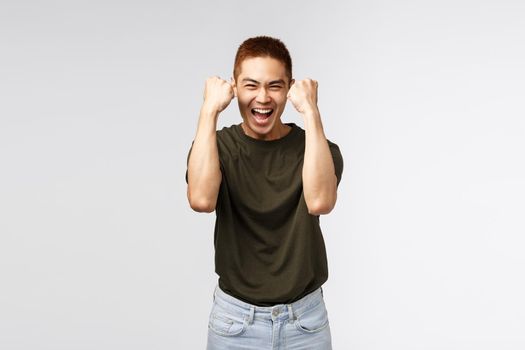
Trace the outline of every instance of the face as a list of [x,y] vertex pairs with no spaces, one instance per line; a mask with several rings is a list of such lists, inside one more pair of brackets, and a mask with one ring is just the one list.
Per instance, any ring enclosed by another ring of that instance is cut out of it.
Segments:
[[270,140],[280,138],[285,127],[280,119],[286,105],[287,99],[287,94],[290,87],[288,81],[284,64],[276,59],[269,57],[257,57],[245,59],[241,64],[240,72],[236,80],[233,78],[234,91],[243,120],[244,130],[247,135],[257,139]]

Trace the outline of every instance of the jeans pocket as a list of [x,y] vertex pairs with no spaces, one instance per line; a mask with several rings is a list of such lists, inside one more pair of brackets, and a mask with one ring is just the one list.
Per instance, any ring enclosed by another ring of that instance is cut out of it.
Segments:
[[328,326],[329,323],[327,311],[324,302],[320,301],[318,304],[308,309],[302,314],[297,316],[295,323],[296,328],[300,331],[304,333],[315,333],[319,332]]
[[229,311],[224,309],[216,304],[214,304],[210,315],[209,322],[209,328],[214,332],[219,335],[224,336],[239,336],[246,330],[248,321],[248,316],[241,313],[237,313],[234,311]]

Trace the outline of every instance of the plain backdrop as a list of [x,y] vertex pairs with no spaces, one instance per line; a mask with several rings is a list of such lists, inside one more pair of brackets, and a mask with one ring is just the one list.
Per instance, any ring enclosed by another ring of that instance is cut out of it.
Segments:
[[[319,81],[319,105],[327,137],[341,147],[345,165],[336,210],[320,219],[328,253],[330,277],[324,288],[335,349],[375,350],[448,349],[525,349],[525,160],[525,4],[522,0],[344,1],[28,1],[0,0],[0,350],[204,349],[216,275],[213,264],[213,228],[215,215],[194,213],[186,203],[185,162],[195,131],[206,77],[231,78],[235,51],[243,40],[254,35],[270,35],[284,40],[293,56],[295,79],[313,78]],[[219,120],[219,128],[241,122],[235,99]],[[305,125],[289,103],[281,120]]]

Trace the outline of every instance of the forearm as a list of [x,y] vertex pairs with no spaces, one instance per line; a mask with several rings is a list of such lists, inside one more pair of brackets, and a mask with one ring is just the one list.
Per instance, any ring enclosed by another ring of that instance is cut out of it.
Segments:
[[188,199],[192,208],[197,211],[204,212],[209,212],[214,211],[222,177],[220,169],[218,152],[216,138],[216,131],[218,112],[203,106],[201,109],[196,135],[193,144],[188,163]]
[[332,157],[327,140],[324,133],[319,111],[317,109],[303,114],[305,125],[305,133],[306,133],[304,161],[302,174],[304,197],[310,213],[314,215],[326,214],[330,212],[335,205],[337,194],[337,179],[335,175],[334,163]]

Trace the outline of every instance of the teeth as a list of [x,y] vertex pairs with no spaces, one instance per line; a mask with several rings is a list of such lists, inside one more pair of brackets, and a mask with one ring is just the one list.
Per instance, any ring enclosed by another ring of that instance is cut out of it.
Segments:
[[254,111],[255,111],[262,114],[267,114],[273,111],[271,110],[273,109],[254,109]]

